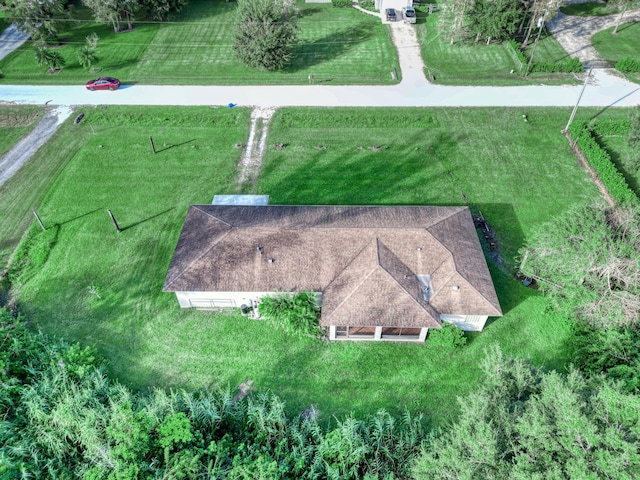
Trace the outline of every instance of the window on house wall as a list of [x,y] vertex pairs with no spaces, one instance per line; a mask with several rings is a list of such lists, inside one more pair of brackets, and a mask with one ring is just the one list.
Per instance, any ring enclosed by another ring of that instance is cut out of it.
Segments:
[[236,307],[235,301],[231,299],[190,299],[190,303],[192,307],[199,309],[217,309],[221,310],[228,309],[232,309]]
[[336,326],[336,328],[335,333],[336,337],[346,337],[348,334],[348,327],[346,326]]
[[359,326],[355,327],[351,325],[348,329],[348,337],[369,337],[373,338],[375,335],[375,327],[363,326]]
[[420,337],[421,328],[396,327],[382,327],[382,338],[390,338],[413,337]]

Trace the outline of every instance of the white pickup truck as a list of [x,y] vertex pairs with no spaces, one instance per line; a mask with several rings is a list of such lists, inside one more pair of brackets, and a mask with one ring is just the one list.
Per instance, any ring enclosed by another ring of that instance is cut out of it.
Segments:
[[404,7],[402,11],[403,13],[404,22],[412,24],[416,24],[416,13],[415,9],[411,6],[406,6],[408,7]]

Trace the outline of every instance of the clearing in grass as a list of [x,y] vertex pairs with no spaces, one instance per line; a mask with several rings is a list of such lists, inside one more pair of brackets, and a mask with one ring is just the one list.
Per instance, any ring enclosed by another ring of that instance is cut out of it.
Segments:
[[[537,364],[560,369],[567,360],[564,344],[570,333],[565,321],[549,312],[547,299],[516,281],[506,272],[529,229],[573,204],[593,202],[598,192],[572,156],[560,131],[570,110],[527,109],[529,123],[522,122],[522,109],[289,109],[276,113],[267,145],[282,143],[285,149],[268,148],[263,171],[255,190],[271,194],[271,203],[404,205],[419,204],[461,205],[466,202],[483,213],[498,235],[505,264],[498,259],[488,261],[505,316],[488,324],[483,333],[470,335],[470,343],[461,350],[445,350],[425,344],[326,342],[292,336],[265,323],[243,317],[180,309],[174,295],[160,292],[189,203],[209,203],[215,193],[234,193],[241,151],[234,145],[247,143],[249,111],[236,109],[111,107],[85,110],[87,122],[74,126],[68,121],[51,141],[51,149],[81,137],[82,147],[70,153],[66,166],[43,201],[40,211],[45,223],[55,226],[52,239],[42,237],[35,225],[31,230],[33,248],[23,247],[22,258],[40,265],[22,278],[15,271],[17,301],[33,321],[46,332],[97,347],[112,375],[136,389],[163,387],[205,388],[211,386],[234,387],[250,379],[260,392],[270,388],[286,401],[289,413],[298,414],[312,403],[318,406],[324,421],[351,412],[360,416],[384,408],[398,415],[404,408],[426,412],[431,422],[440,425],[456,417],[455,397],[471,391],[481,375],[477,364],[484,348],[496,341],[505,352],[531,358]],[[118,234],[106,213],[112,209],[123,231]],[[152,133],[158,152],[153,155],[147,137]]]

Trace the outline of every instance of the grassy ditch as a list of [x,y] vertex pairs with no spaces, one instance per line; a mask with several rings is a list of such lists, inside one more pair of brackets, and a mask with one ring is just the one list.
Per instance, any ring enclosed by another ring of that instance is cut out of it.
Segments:
[[[87,8],[80,6],[75,9],[78,20],[70,23],[67,32],[61,35],[61,46],[58,50],[66,60],[66,65],[59,73],[52,75],[46,73],[46,67],[37,66],[33,46],[29,42],[0,62],[0,68],[5,74],[4,82],[14,83],[61,84],[82,84],[98,75],[115,76],[125,83],[242,85],[263,84],[304,84],[309,82],[309,75],[313,75],[315,83],[340,84],[394,84],[390,73],[398,64],[397,53],[393,47],[388,29],[375,18],[350,9],[333,8],[330,4],[308,4],[298,0],[299,16],[299,43],[293,47],[293,61],[285,71],[272,73],[250,69],[239,62],[233,52],[233,38],[236,2],[211,2],[207,0],[191,0],[182,13],[173,22],[161,23],[138,20],[133,31],[114,33],[109,24],[95,24]],[[80,66],[77,57],[86,37],[94,31],[99,37],[97,71],[86,71]]]

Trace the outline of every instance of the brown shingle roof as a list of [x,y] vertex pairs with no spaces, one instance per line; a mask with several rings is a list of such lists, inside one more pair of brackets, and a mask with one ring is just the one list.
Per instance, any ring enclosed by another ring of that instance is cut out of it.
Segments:
[[[257,206],[193,205],[189,210],[165,282],[163,291],[290,291],[311,290],[323,292],[322,325],[371,325],[406,326],[440,326],[439,313],[501,316],[501,311],[468,207]],[[423,299],[416,275],[430,275],[433,294],[428,302]]]

